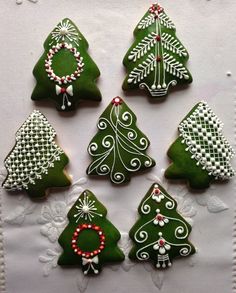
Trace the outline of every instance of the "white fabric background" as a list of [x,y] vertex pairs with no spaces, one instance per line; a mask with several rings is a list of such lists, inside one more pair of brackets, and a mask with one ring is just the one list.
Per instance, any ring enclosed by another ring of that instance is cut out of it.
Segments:
[[[13,147],[15,139],[14,134],[33,109],[37,108],[45,115],[57,131],[59,143],[71,159],[68,169],[75,179],[85,177],[85,171],[90,161],[86,149],[90,140],[96,132],[96,123],[100,114],[114,96],[120,95],[137,115],[139,128],[147,135],[151,142],[149,153],[156,161],[157,165],[152,171],[134,176],[129,185],[115,187],[110,184],[109,180],[89,178],[85,187],[92,190],[107,208],[109,218],[120,231],[128,232],[135,220],[137,207],[152,182],[146,179],[149,173],[154,173],[160,176],[162,169],[168,166],[166,151],[171,143],[176,137],[178,124],[197,102],[204,99],[225,124],[224,132],[230,143],[234,145],[234,104],[236,85],[235,31],[236,23],[236,2],[232,0],[193,0],[163,1],[161,3],[177,27],[177,35],[189,51],[190,57],[188,67],[193,76],[194,82],[189,88],[172,92],[163,103],[152,103],[142,92],[134,95],[122,93],[121,86],[125,73],[122,63],[123,57],[133,41],[133,29],[150,5],[150,1],[138,0],[127,1],[57,0],[40,0],[35,4],[26,0],[20,5],[16,5],[15,0],[1,0],[0,5],[0,25],[1,49],[0,68],[1,72],[0,87],[1,94],[0,115],[0,163]],[[90,46],[89,52],[102,72],[98,84],[104,98],[99,105],[88,103],[81,105],[75,115],[59,114],[50,103],[35,103],[29,99],[34,86],[34,79],[31,72],[43,51],[43,42],[56,24],[65,16],[72,19],[87,39]],[[232,262],[233,254],[232,239],[234,212],[233,179],[230,183],[217,185],[214,194],[230,208],[220,213],[209,213],[207,207],[198,205],[196,201],[197,196],[189,192],[187,196],[192,199],[198,214],[194,218],[194,225],[190,239],[199,250],[191,266],[188,258],[174,261],[173,267],[164,273],[162,292],[188,293],[211,292],[219,293],[232,291]],[[54,268],[46,279],[43,275],[42,266],[38,258],[46,249],[55,246],[40,234],[41,225],[37,222],[43,205],[49,204],[59,193],[51,193],[47,201],[37,204],[32,213],[25,216],[23,224],[12,225],[3,220],[15,212],[27,196],[11,195],[1,190],[2,197],[5,267],[7,293],[78,292],[77,280],[79,268],[69,269]],[[142,265],[137,265],[126,272],[118,266],[116,271],[105,268],[100,276],[91,279],[85,292],[111,292],[117,293],[134,292],[157,292],[158,288],[154,286],[150,276],[153,270],[147,272]],[[232,72],[232,76],[226,76],[228,71]]]

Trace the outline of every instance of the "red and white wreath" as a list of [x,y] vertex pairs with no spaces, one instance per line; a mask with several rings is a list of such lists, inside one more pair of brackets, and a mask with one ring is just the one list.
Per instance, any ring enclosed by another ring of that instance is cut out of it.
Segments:
[[[47,58],[45,61],[45,67],[49,78],[54,81],[58,83],[59,85],[64,84],[70,83],[78,78],[83,70],[84,63],[83,62],[83,57],[80,56],[80,52],[76,51],[78,50],[70,44],[70,45],[66,43],[58,43],[50,49],[48,55],[47,53]],[[76,60],[77,64],[77,68],[76,69],[72,74],[64,76],[59,76],[55,74],[52,68],[52,64],[53,58],[56,53],[62,49],[66,49],[70,51],[74,56]]]

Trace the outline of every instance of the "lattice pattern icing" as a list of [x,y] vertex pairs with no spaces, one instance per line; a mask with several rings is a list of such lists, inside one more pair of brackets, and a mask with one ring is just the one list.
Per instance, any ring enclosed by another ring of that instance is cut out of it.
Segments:
[[35,184],[37,179],[38,180],[42,179],[42,174],[47,174],[50,167],[54,167],[54,161],[60,161],[60,155],[64,152],[61,148],[55,144],[54,140],[56,133],[43,114],[36,110],[31,113],[31,114],[21,127],[16,134],[16,145],[5,161],[5,165],[8,171],[8,176],[3,185],[4,188],[14,190],[28,189],[28,184]]
[[207,104],[206,102],[201,102],[190,116],[185,119],[179,126],[180,135],[182,138],[182,142],[187,145],[186,151],[190,151],[192,155],[191,158],[197,160],[197,165],[201,165],[203,169],[207,170],[209,175],[214,176],[218,179],[224,180],[234,176],[235,172],[230,164],[230,160],[234,155],[234,151],[222,133],[223,124],[213,112]]

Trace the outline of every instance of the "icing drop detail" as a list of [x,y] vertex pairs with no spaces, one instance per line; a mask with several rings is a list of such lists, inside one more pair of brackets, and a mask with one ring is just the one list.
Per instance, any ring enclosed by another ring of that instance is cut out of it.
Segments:
[[190,116],[185,119],[179,126],[180,136],[182,140],[182,143],[186,144],[186,151],[191,153],[191,158],[196,160],[196,164],[201,166],[203,170],[207,170],[208,174],[222,180],[228,179],[234,176],[235,172],[230,164],[230,160],[234,155],[234,151],[222,133],[223,124],[222,123],[205,102],[201,102]]
[[138,210],[141,217],[137,221],[132,228],[129,235],[135,244],[130,251],[130,255],[131,259],[137,259],[141,261],[145,261],[151,259],[155,264],[157,268],[165,268],[171,266],[172,259],[178,256],[186,256],[195,252],[195,249],[188,240],[188,237],[191,231],[191,227],[177,211],[177,205],[174,199],[158,184],[154,183],[143,200]]
[[[120,98],[118,97],[112,100],[112,106],[109,110],[109,114],[100,117],[97,126],[99,130],[104,131],[109,130],[109,134],[105,134],[101,141],[101,146],[95,141],[91,142],[88,148],[88,153],[95,159],[88,168],[87,172],[90,174],[94,171],[99,175],[105,175],[110,173],[110,177],[111,181],[117,184],[124,182],[126,178],[126,172],[134,172],[140,170],[144,166],[148,168],[154,164],[153,160],[143,152],[147,149],[149,143],[147,139],[143,134],[139,134],[137,130],[131,127],[134,122],[134,114],[129,111],[128,106],[126,111],[122,112],[120,105],[125,102]],[[120,171],[116,170],[117,161],[119,161],[122,167]],[[125,153],[131,156],[128,160],[124,160],[123,153]],[[111,164],[104,163],[111,158]]]
[[66,42],[66,41],[70,42],[74,42],[78,47],[79,45],[78,41],[81,40],[78,33],[76,29],[68,19],[64,20],[62,20],[55,28],[51,33],[52,42],[49,44],[51,45],[54,43]]
[[11,190],[15,190],[28,189],[28,184],[34,184],[42,178],[42,174],[47,174],[49,168],[54,167],[54,161],[60,161],[60,156],[63,152],[61,148],[55,144],[54,140],[56,133],[45,117],[39,111],[35,110],[28,118],[18,131],[16,134],[16,145],[5,161],[5,165],[8,171],[8,175],[6,180],[3,185],[4,188]]
[[96,212],[97,210],[97,208],[95,206],[95,200],[91,200],[88,195],[87,196],[85,192],[85,195],[83,199],[83,200],[80,198],[78,199],[79,203],[80,204],[76,205],[77,212],[78,213],[74,214],[74,218],[76,218],[76,223],[82,218],[86,220],[86,221],[88,220],[91,222],[94,217],[94,215],[96,215],[100,217],[103,217],[103,215]]
[[146,36],[142,37],[131,49],[128,54],[126,62],[132,62],[134,67],[130,69],[127,79],[127,89],[132,88],[132,84],[134,85],[138,84],[140,89],[147,89],[152,96],[160,97],[167,95],[170,86],[175,86],[181,80],[186,80],[185,84],[192,81],[191,75],[185,67],[185,63],[189,58],[187,51],[177,38],[175,34],[175,27],[173,23],[165,13],[163,8],[159,4],[155,3],[149,8],[148,15],[143,18],[138,25],[134,35],[139,34],[139,30],[143,30],[148,28]]
[[[94,274],[98,274],[99,272],[100,271],[96,269],[94,265],[98,264],[99,260],[98,255],[104,250],[105,246],[105,236],[103,230],[98,226],[93,224],[89,224],[83,223],[85,224],[78,225],[73,235],[71,243],[71,246],[75,254],[82,257],[82,266],[86,268],[84,271],[84,274],[87,275],[90,269],[91,270],[92,270]],[[94,231],[98,234],[100,243],[98,248],[90,252],[88,251],[83,251],[79,246],[78,241],[78,237],[81,232],[82,231],[86,229],[92,230]]]
[[[77,50],[77,49],[70,44],[64,43],[58,43],[50,49],[47,55],[47,59],[45,61],[45,69],[50,80],[54,82],[60,84],[58,85],[70,83],[77,79],[80,75],[83,70],[84,63],[83,62],[83,58]],[[77,64],[77,67],[75,71],[69,75],[63,76],[57,76],[54,72],[52,67],[53,59],[54,55],[61,49],[66,49],[70,51],[74,56],[76,60]]]

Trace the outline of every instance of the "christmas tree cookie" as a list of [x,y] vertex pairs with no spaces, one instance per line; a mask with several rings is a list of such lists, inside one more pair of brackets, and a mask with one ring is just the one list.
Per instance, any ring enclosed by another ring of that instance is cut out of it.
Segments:
[[120,233],[113,225],[113,224],[106,219],[107,210],[97,199],[91,191],[85,190],[80,196],[68,213],[69,224],[62,233],[59,238],[59,244],[63,247],[63,252],[59,258],[58,264],[62,266],[80,266],[82,269],[84,274],[99,274],[102,268],[103,264],[113,262],[122,262],[125,258],[123,253],[116,244],[120,238]]
[[54,141],[56,133],[45,117],[39,111],[35,110],[16,133],[16,143],[13,149],[5,160],[5,164],[8,174],[3,184],[3,187],[8,190],[25,190],[31,198],[43,198],[46,194],[47,189],[51,187],[62,187],[69,186],[71,183],[63,169],[68,163],[68,158],[64,152]]
[[136,117],[135,115],[120,97],[115,97],[105,110],[100,117],[97,125],[98,129],[98,133],[93,138],[88,147],[88,151],[94,161],[89,166],[87,170],[88,175],[109,175],[112,182],[118,184],[126,182],[130,180],[130,173],[143,170],[155,166],[155,161],[145,153],[150,143],[148,139],[136,126]]
[[159,269],[170,267],[174,258],[179,257],[185,257],[195,253],[195,247],[187,240],[191,231],[191,227],[177,211],[177,203],[159,184],[155,183],[151,187],[140,204],[138,210],[140,217],[131,229],[129,234],[134,244],[129,254],[129,259],[140,261],[150,261]]
[[84,37],[72,21],[67,18],[65,18],[55,27],[46,40],[44,44],[45,51],[34,68],[33,73],[36,79],[37,83],[32,94],[32,100],[50,99],[55,103],[56,107],[59,111],[68,111],[75,110],[80,100],[88,100],[101,101],[101,95],[99,90],[96,85],[95,80],[99,77],[100,73],[98,68],[87,52],[88,48],[88,43]]
[[192,77],[185,65],[189,57],[188,52],[175,35],[175,26],[160,5],[156,3],[152,5],[138,24],[134,31],[135,42],[128,51],[124,58],[123,63],[128,72],[126,77],[122,86],[124,90],[130,90],[139,88],[148,90],[149,94],[153,97],[162,97],[167,95],[170,87],[179,84],[188,84],[192,82]]
[[213,112],[207,104],[206,102],[200,102],[195,106],[179,125],[179,129],[180,135],[170,147],[167,154],[172,161],[172,163],[165,172],[165,177],[169,179],[185,179],[193,189],[203,189],[208,187],[213,180],[226,180],[234,176],[234,170],[230,164],[230,160],[234,154],[233,150],[222,133],[223,124]]

